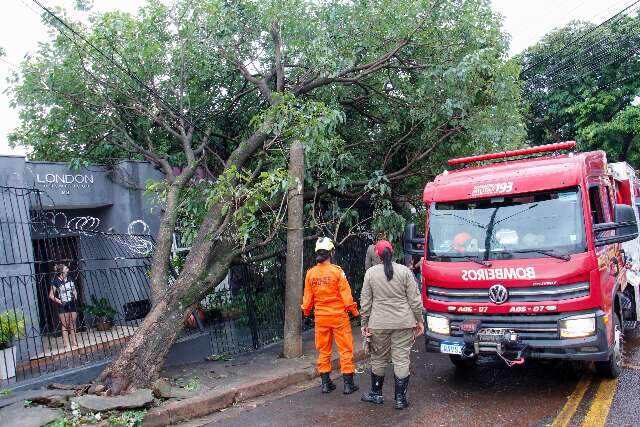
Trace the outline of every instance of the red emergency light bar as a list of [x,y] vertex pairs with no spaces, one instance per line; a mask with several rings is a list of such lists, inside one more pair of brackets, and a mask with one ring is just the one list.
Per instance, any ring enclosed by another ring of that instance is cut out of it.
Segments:
[[492,153],[481,155],[459,158],[449,159],[447,164],[452,165],[471,163],[488,160],[500,159],[504,158],[520,156],[553,151],[571,149],[576,147],[576,141],[568,141],[564,142],[544,145],[523,149],[509,151],[496,153]]

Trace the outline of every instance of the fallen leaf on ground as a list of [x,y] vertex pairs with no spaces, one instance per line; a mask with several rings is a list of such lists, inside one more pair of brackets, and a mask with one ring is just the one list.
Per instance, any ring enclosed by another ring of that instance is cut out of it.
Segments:
[[229,361],[233,360],[231,357],[225,354],[213,354],[211,355],[206,357],[205,360],[210,361]]

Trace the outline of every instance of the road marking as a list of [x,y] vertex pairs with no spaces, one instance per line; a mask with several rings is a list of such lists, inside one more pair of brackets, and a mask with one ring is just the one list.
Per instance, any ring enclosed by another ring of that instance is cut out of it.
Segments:
[[580,380],[575,389],[569,397],[566,403],[559,414],[554,420],[551,427],[567,427],[581,402],[592,381],[592,376],[588,374],[584,374]]
[[605,425],[607,418],[615,393],[616,387],[618,380],[616,379],[602,379],[599,385],[590,408],[585,417],[582,424],[583,427],[600,427]]

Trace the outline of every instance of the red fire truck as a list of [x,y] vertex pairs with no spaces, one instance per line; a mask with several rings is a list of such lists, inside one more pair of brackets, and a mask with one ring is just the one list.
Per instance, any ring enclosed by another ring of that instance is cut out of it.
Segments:
[[640,260],[637,222],[640,187],[634,171],[629,165],[622,163],[608,165],[605,152],[574,153],[575,141],[525,149],[449,160],[454,170],[444,172],[426,186],[422,197],[427,209],[425,237],[417,237],[414,224],[406,226],[405,251],[416,256],[424,256],[422,272],[422,295],[426,313],[426,346],[429,351],[447,354],[458,368],[472,367],[481,354],[496,354],[510,366],[523,363],[528,358],[561,359],[593,361],[601,374],[614,378],[620,373],[624,329],[635,327],[640,311],[636,309],[640,276],[635,273]]

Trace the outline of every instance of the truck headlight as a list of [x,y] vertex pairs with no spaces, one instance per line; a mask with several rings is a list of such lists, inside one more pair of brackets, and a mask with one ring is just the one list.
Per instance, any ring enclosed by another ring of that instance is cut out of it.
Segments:
[[559,320],[560,336],[562,338],[580,338],[594,335],[596,331],[596,323],[595,314],[590,314],[586,315],[582,315],[569,317]]
[[443,335],[450,335],[450,330],[449,319],[443,316],[436,315],[430,314],[426,314],[427,325],[427,329],[432,332]]

